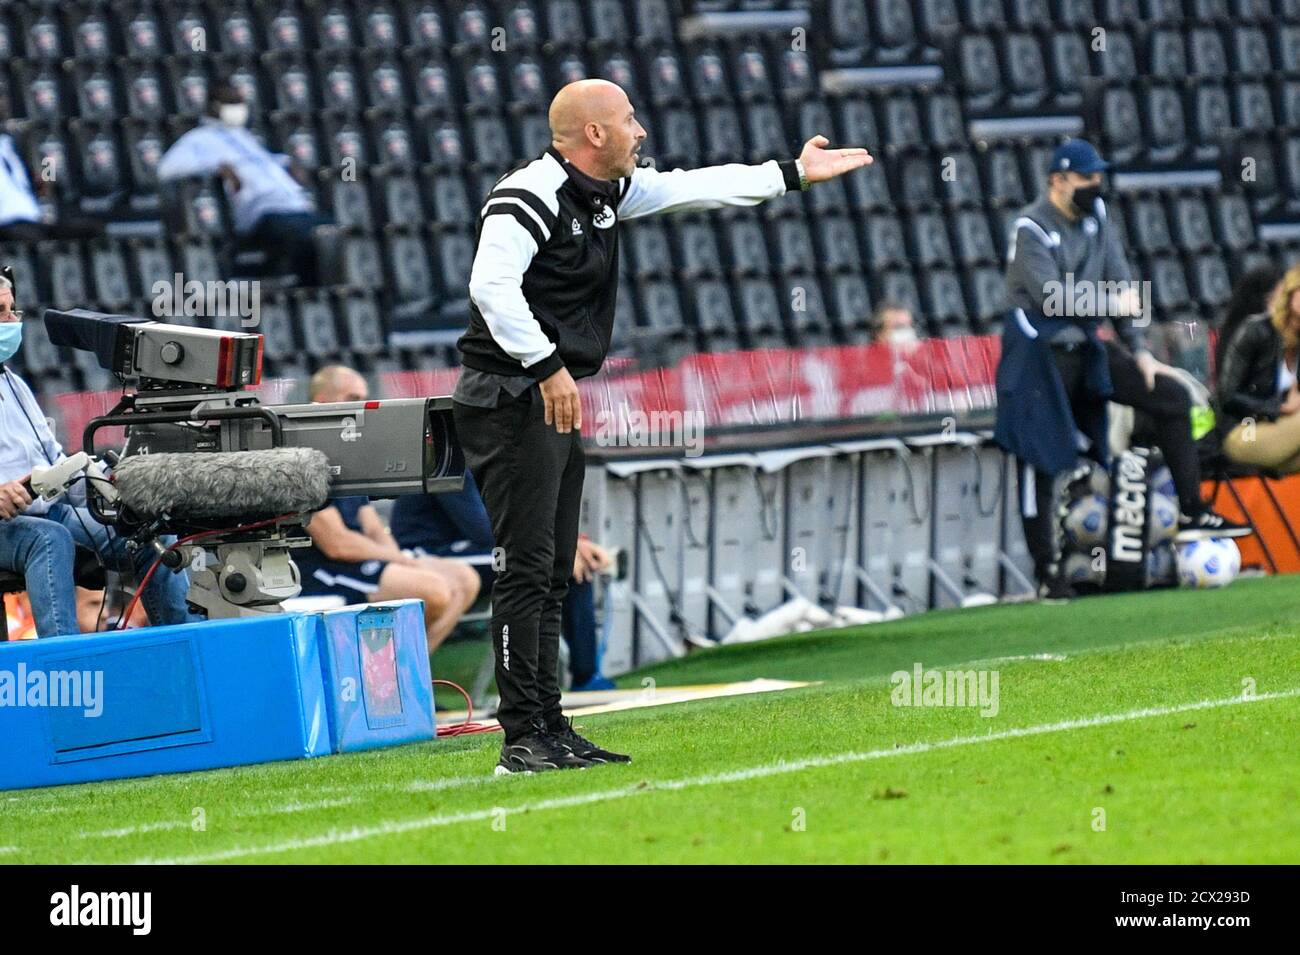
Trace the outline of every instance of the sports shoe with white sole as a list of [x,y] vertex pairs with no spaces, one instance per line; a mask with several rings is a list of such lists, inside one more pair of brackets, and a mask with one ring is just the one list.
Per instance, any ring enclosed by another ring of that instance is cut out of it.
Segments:
[[513,743],[503,743],[499,761],[494,771],[494,775],[507,775],[515,773],[530,773],[550,770],[584,768],[594,763],[575,754],[571,748],[549,733],[534,732],[521,737]]
[[1232,538],[1246,536],[1253,532],[1250,526],[1231,521],[1209,508],[1194,516],[1181,515],[1179,519],[1179,529],[1175,538],[1177,542],[1182,543],[1214,537]]
[[603,749],[580,735],[573,729],[571,719],[561,716],[562,725],[550,728],[549,735],[566,747],[576,756],[591,763],[630,763],[632,760],[630,756]]

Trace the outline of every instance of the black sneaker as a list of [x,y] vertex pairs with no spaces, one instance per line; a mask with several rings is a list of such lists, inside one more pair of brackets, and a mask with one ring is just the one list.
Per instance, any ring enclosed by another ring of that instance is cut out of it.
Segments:
[[551,734],[536,731],[519,738],[515,743],[503,743],[499,761],[494,771],[495,775],[538,772],[559,769],[585,768],[594,762],[575,754],[572,749]]
[[1040,583],[1038,594],[1040,601],[1047,603],[1062,603],[1075,599],[1077,594],[1072,586],[1061,575],[1051,575]]
[[1196,516],[1180,515],[1178,532],[1175,538],[1179,543],[1216,537],[1231,538],[1246,536],[1253,532],[1250,526],[1231,521],[1208,508]]
[[580,735],[573,729],[571,719],[561,716],[561,725],[550,728],[549,732],[552,738],[557,740],[576,756],[592,763],[630,763],[632,760],[630,756],[605,750]]

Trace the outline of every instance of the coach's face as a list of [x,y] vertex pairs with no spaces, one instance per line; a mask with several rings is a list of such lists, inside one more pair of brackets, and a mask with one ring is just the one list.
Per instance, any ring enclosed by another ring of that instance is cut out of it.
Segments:
[[14,309],[15,302],[12,288],[0,287],[0,323],[7,323],[21,320],[21,314]]
[[602,141],[597,144],[602,163],[606,169],[606,178],[616,179],[632,175],[639,157],[639,149],[647,134],[635,115],[635,111],[625,92],[614,86],[609,97],[609,104],[599,124]]

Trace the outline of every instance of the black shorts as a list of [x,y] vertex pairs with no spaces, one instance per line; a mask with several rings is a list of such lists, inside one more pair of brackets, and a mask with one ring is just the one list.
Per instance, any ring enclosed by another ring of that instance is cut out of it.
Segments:
[[346,562],[323,559],[300,560],[295,556],[301,575],[301,596],[341,596],[350,603],[370,601],[378,588],[380,579],[389,562],[378,560],[371,560],[360,562]]

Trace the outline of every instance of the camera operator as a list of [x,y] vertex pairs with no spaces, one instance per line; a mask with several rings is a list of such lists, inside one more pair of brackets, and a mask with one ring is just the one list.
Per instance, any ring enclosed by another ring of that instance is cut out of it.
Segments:
[[[0,270],[0,542],[0,567],[21,573],[26,581],[40,637],[79,632],[73,574],[75,544],[93,550],[103,560],[123,569],[133,562],[137,580],[141,580],[156,556],[144,547],[131,560],[123,539],[98,522],[85,507],[85,482],[76,483],[61,499],[51,502],[33,498],[23,484],[35,468],[50,467],[65,456],[34,396],[22,378],[2,364],[18,352],[22,335],[21,312],[15,311],[15,290],[12,272],[7,268]],[[141,598],[153,625],[187,623],[198,619],[187,610],[188,575],[160,569],[153,575]]]

